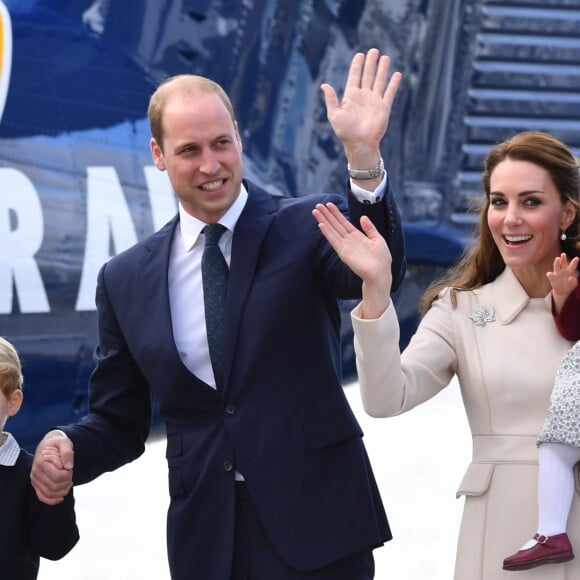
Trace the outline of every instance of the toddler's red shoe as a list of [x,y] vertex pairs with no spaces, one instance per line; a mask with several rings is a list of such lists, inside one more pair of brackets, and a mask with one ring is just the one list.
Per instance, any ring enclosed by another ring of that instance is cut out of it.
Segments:
[[533,537],[538,543],[534,546],[530,548],[521,550],[505,559],[503,563],[503,569],[511,571],[524,570],[546,564],[566,562],[574,558],[573,550],[567,534],[563,533],[552,536],[546,536],[537,534]]

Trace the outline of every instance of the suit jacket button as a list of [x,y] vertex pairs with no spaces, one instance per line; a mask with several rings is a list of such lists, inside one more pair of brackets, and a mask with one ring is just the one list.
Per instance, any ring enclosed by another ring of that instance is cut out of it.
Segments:
[[229,472],[233,470],[233,465],[231,461],[227,460],[223,462],[223,467],[224,471]]
[[234,405],[230,404],[228,404],[225,409],[226,414],[230,415],[234,415],[236,411],[236,407]]

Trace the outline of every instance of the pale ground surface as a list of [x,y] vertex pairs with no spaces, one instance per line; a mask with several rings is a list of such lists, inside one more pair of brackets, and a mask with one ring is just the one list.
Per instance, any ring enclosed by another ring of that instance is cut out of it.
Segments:
[[[454,497],[471,454],[470,436],[457,385],[454,381],[449,387],[432,400],[403,416],[387,419],[373,419],[363,413],[356,384],[347,385],[346,393],[365,434],[365,443],[375,471],[395,539],[375,552],[376,580],[452,580],[456,541],[463,501]],[[135,462],[75,490],[77,514],[81,538],[74,550],[59,562],[42,561],[38,580],[169,580],[165,548],[165,514],[168,503],[164,441],[149,442],[145,454]]]

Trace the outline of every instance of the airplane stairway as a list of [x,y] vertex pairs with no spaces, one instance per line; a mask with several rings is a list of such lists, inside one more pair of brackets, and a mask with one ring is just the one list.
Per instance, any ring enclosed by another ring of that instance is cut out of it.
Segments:
[[460,168],[453,180],[456,189],[450,220],[457,225],[468,225],[474,223],[473,200],[481,195],[480,179],[483,158],[491,145],[518,131],[532,129],[546,131],[561,139],[580,156],[580,0],[513,0],[505,1],[483,0],[472,13],[463,17],[472,20],[471,50],[472,59],[467,59],[463,73],[468,87],[463,106],[458,108],[462,117],[455,125],[463,134],[454,167]]

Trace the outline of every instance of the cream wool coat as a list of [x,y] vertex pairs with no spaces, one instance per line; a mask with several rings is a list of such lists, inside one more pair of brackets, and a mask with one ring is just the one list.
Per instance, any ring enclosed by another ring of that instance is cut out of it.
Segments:
[[[458,543],[455,580],[580,580],[580,496],[577,485],[567,529],[578,557],[569,563],[542,566],[528,571],[508,572],[502,570],[503,559],[517,550],[537,531],[537,437],[544,420],[556,370],[571,344],[558,334],[550,312],[550,299],[530,299],[510,269],[506,269],[495,281],[475,291],[455,292],[457,307],[453,309],[450,289],[444,291],[422,320],[416,333],[401,356],[398,349],[399,329],[393,305],[377,320],[361,320],[359,306],[352,313],[361,394],[366,411],[373,416],[386,417],[398,415],[426,401],[448,385],[453,376],[457,374],[473,440],[473,456],[456,495],[466,497]],[[433,522],[433,534],[438,532]]]

